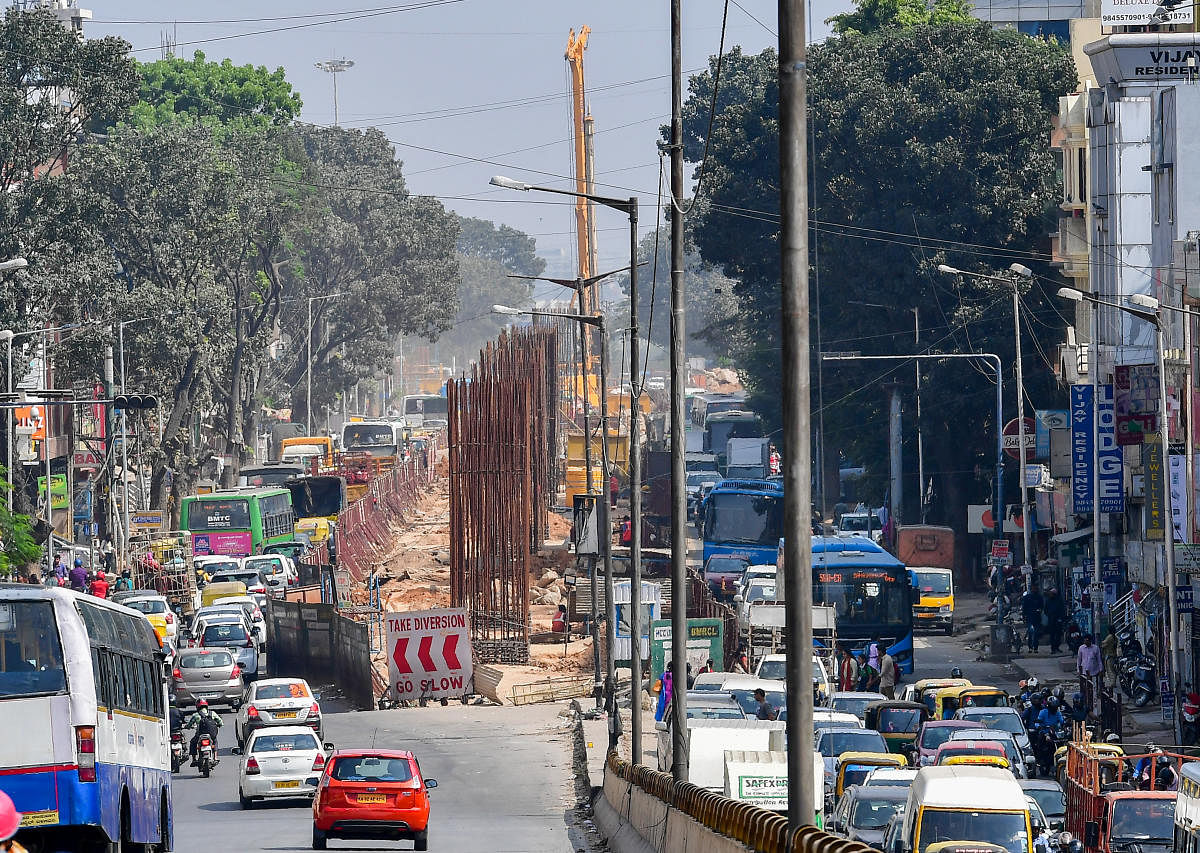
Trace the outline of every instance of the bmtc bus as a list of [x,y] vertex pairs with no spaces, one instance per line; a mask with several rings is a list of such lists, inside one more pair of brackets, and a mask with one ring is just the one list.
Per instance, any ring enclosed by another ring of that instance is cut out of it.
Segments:
[[294,540],[295,519],[289,488],[267,487],[217,491],[209,494],[186,496],[181,503],[180,528],[191,533],[193,555],[249,556],[263,553],[266,546]]
[[173,847],[168,705],[162,649],[148,620],[134,610],[64,589],[4,584],[0,586],[0,731],[0,789],[9,795],[23,818],[17,840],[31,850],[76,851],[147,849],[168,850]]
[[783,534],[783,490],[778,482],[763,480],[723,479],[719,481],[705,498],[699,514],[704,561],[715,554],[746,558],[752,564],[775,563],[778,542]]
[[[836,615],[836,634],[838,642],[847,641],[855,653],[866,649],[875,638],[890,652],[902,672],[912,674],[914,667],[912,592],[909,573],[904,565],[872,540],[860,537],[814,537],[812,543],[813,605],[834,606]],[[783,539],[778,542],[777,566],[783,571]]]

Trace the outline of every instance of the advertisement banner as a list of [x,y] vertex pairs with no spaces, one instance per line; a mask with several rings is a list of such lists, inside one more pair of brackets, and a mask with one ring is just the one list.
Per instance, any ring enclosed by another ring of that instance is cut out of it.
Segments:
[[209,532],[192,534],[193,554],[200,556],[218,555],[223,556],[249,556],[252,549],[252,535],[248,532]]
[[1072,511],[1078,515],[1093,512],[1093,494],[1092,475],[1094,427],[1093,422],[1093,388],[1089,385],[1071,385],[1071,456]]
[[1186,533],[1187,520],[1186,515],[1186,457],[1181,454],[1172,454],[1169,458],[1170,462],[1169,471],[1169,485],[1171,501],[1171,511],[1174,533],[1173,542],[1187,542],[1191,540]]
[[[1122,560],[1118,557],[1103,557],[1101,561],[1101,582],[1104,588],[1103,595],[1104,609],[1109,609],[1114,606],[1124,586],[1125,580],[1125,573]],[[1085,578],[1090,582],[1093,570],[1093,561],[1089,558],[1085,558],[1082,562]]]
[[1145,435],[1158,430],[1159,388],[1156,364],[1151,364],[1137,365],[1120,365],[1114,369],[1115,419],[1117,444],[1121,446],[1138,445],[1144,442]]
[[[1193,8],[1191,4],[1180,4],[1172,10],[1156,0],[1101,0],[1101,22],[1103,27],[1124,26],[1145,26],[1153,24],[1190,24],[1193,20]],[[1139,76],[1165,77],[1183,75],[1190,68],[1185,59],[1186,51],[1164,45],[1160,48],[1142,48],[1133,61],[1139,63],[1136,67]]]
[[1163,460],[1161,436],[1156,433],[1145,437],[1143,454],[1145,475],[1145,499],[1144,514],[1145,526],[1144,535],[1147,540],[1161,540],[1165,538],[1167,526],[1166,499],[1165,491],[1166,481]]
[[1113,385],[1102,385],[1097,388],[1100,395],[1097,405],[1098,426],[1096,439],[1098,443],[1098,469],[1099,511],[1103,513],[1123,513],[1125,509],[1123,468],[1123,451],[1116,442]]
[[1051,453],[1050,436],[1051,430],[1060,429],[1068,429],[1070,425],[1070,413],[1066,410],[1037,410],[1035,414],[1035,459],[1048,459]]

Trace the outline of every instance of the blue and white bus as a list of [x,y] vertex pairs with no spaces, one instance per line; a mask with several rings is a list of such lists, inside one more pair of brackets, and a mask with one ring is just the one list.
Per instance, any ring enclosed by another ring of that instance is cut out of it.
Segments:
[[699,513],[699,524],[703,546],[703,558],[706,562],[711,555],[723,555],[746,558],[751,564],[775,563],[777,545],[783,535],[783,491],[779,482],[764,480],[723,479],[715,485],[704,500]]
[[0,732],[0,786],[24,815],[18,841],[34,850],[76,851],[145,849],[165,852],[173,847],[169,753],[168,702],[161,647],[149,622],[137,611],[67,590],[4,583],[0,588]]
[[[814,537],[812,541],[812,572],[813,604],[835,607],[837,642],[846,641],[856,653],[865,649],[876,638],[890,652],[902,672],[912,673],[915,665],[913,640],[912,591],[909,572],[902,563],[876,543],[863,537]],[[776,563],[784,571],[783,542],[780,538]]]

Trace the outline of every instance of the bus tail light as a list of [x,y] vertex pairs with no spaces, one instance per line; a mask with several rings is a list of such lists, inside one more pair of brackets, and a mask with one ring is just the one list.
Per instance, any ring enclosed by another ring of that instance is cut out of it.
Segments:
[[76,734],[78,761],[78,774],[81,782],[96,782],[95,755],[95,734],[94,727],[88,726],[78,726],[76,730]]

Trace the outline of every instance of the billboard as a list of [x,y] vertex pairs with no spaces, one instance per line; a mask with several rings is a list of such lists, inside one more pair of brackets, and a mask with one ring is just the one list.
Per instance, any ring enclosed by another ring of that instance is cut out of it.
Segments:
[[[1091,385],[1072,385],[1071,392],[1072,512],[1077,513],[1092,513],[1094,491],[1099,493],[1099,512],[1124,513],[1123,451],[1116,441],[1113,385],[1097,385],[1099,396],[1093,413],[1093,390]],[[1098,442],[1098,447],[1093,451],[1093,441]],[[1093,471],[1094,463],[1099,467]]]
[[[1153,0],[1101,0],[1101,22],[1103,27],[1122,26],[1145,26],[1153,24],[1190,24],[1193,20],[1193,4],[1188,0],[1169,0],[1157,2]],[[1161,49],[1143,49],[1144,56],[1139,57],[1143,65],[1138,70],[1138,76],[1171,76],[1172,67],[1187,67],[1185,55],[1188,51],[1164,45]],[[1147,69],[1162,69],[1155,73]]]

